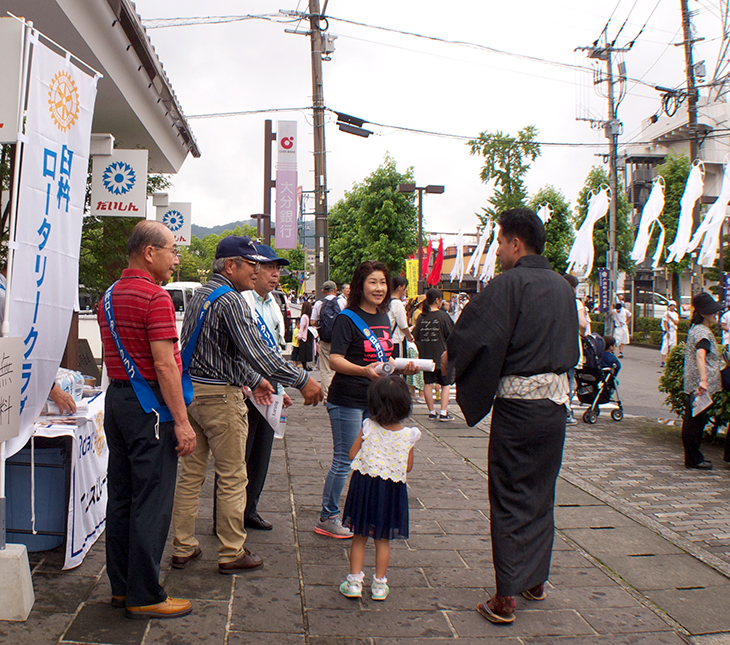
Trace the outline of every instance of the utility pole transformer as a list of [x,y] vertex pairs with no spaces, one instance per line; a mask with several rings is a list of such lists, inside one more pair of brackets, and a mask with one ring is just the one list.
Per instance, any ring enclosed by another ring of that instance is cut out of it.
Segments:
[[320,9],[319,0],[309,0],[309,8],[313,101],[314,147],[314,174],[315,210],[315,274],[316,294],[320,293],[324,282],[329,279],[328,226],[326,170],[325,128],[322,65],[322,32],[320,28]]

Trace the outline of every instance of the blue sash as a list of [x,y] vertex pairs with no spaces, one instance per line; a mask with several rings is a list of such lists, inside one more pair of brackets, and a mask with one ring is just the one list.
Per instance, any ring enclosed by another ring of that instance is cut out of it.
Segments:
[[254,308],[254,312],[256,317],[256,322],[260,332],[262,336],[267,343],[269,347],[278,351],[278,346],[275,340],[271,331],[262,316],[257,309]]
[[[142,408],[146,413],[155,412],[158,416],[158,422],[172,421],[173,417],[166,405],[161,405],[149,384],[142,376],[138,370],[133,360],[124,347],[116,330],[112,302],[113,287],[118,283],[114,283],[104,294],[103,305],[110,333],[113,339],[123,365],[129,377],[130,382]],[[188,371],[190,362],[205,315],[211,303],[225,292],[233,290],[227,285],[221,285],[209,295],[204,303],[198,316],[196,327],[181,357],[183,368],[182,383],[184,400],[187,406],[191,403],[193,396],[193,387]]]
[[372,330],[359,315],[350,309],[345,309],[337,315],[344,315],[351,319],[352,321],[363,335],[370,341],[376,353],[378,362],[384,363],[387,362],[385,351],[379,339]]

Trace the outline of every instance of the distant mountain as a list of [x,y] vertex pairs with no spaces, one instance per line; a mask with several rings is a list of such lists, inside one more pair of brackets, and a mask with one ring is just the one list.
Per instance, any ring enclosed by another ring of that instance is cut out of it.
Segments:
[[[247,225],[255,227],[257,223],[255,219],[248,219],[211,227],[205,227],[194,224],[191,225],[191,231],[193,235],[200,239],[207,235],[214,234],[218,235],[227,230],[233,231],[238,226],[243,226]],[[310,246],[313,245],[314,227],[314,220],[305,220],[304,227],[304,233]]]

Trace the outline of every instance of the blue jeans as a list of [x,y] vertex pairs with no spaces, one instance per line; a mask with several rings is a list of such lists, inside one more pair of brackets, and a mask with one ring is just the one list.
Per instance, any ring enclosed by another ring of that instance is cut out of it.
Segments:
[[349,457],[349,452],[361,429],[363,420],[369,416],[368,409],[346,407],[327,403],[326,406],[329,414],[333,439],[333,460],[326,478],[323,493],[320,519],[325,520],[334,518],[339,515],[339,499],[350,469],[351,461]]

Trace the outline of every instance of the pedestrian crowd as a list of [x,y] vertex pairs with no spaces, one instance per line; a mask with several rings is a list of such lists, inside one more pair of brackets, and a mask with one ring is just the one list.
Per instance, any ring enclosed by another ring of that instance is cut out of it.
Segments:
[[[161,222],[141,221],[129,237],[129,266],[108,291],[98,314],[110,382],[104,406],[109,455],[106,556],[113,606],[123,608],[129,618],[176,618],[194,610],[189,600],[169,598],[159,582],[160,563],[169,527],[173,527],[172,567],[182,569],[203,555],[195,530],[202,488],[211,456],[215,472],[215,527],[218,543],[218,571],[226,576],[260,568],[265,560],[247,548],[247,530],[275,529],[258,511],[280,414],[290,414],[294,402],[284,387],[299,389],[305,406],[326,401],[333,443],[332,461],[323,483],[322,502],[312,530],[325,538],[351,540],[350,568],[338,590],[349,598],[362,597],[366,541],[375,541],[375,568],[369,593],[378,602],[388,598],[389,541],[409,537],[407,474],[414,466],[414,447],[422,433],[407,423],[414,403],[423,394],[431,420],[453,422],[448,406],[452,387],[467,423],[472,427],[491,413],[488,471],[490,521],[496,589],[476,610],[493,624],[514,622],[516,594],[538,603],[546,597],[554,532],[553,509],[576,367],[583,365],[581,339],[589,335],[592,304],[576,299],[576,281],[558,276],[543,255],[545,231],[542,221],[529,209],[514,209],[500,214],[497,253],[503,271],[475,296],[445,299],[441,290],[430,288],[422,299],[404,302],[409,282],[377,260],[361,262],[339,296],[335,282],[325,281],[319,301],[306,297],[292,341],[292,360],[285,359],[286,335],[281,311],[272,295],[286,261],[270,247],[243,236],[228,236],[217,244],[211,279],[194,293],[178,337],[170,296],[162,288],[180,261],[173,235]],[[688,398],[683,430],[687,468],[709,468],[699,449],[704,399],[719,388],[719,353],[709,328],[717,313],[717,303],[707,294],[698,295],[687,347],[684,383]],[[614,309],[615,336],[606,338],[604,361],[615,377],[623,344],[628,343],[628,310],[619,305]],[[317,359],[322,383],[310,374]],[[340,499],[350,477],[343,507]]]

